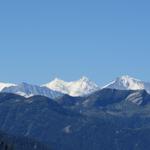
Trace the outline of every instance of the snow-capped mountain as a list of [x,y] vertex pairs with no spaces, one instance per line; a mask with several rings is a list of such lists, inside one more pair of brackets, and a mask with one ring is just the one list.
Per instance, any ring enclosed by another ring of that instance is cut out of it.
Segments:
[[82,96],[86,96],[91,94],[92,93],[101,89],[108,88],[112,89],[125,90],[146,90],[149,94],[150,92],[150,83],[139,80],[130,76],[126,75],[127,76],[123,76],[116,78],[116,79],[105,86],[101,88],[93,82],[86,77],[82,77],[82,78],[76,81],[68,82],[62,80],[57,78],[50,82],[41,86],[33,85],[25,83],[17,84],[4,83],[0,83],[0,92],[5,92],[12,93],[27,97],[38,95],[44,96],[55,99],[64,95],[65,94],[67,94],[74,97]]
[[51,82],[47,84],[43,85],[43,87],[46,87],[52,90],[57,91],[62,93],[67,94],[71,96],[84,96],[92,93],[93,92],[94,92],[100,88],[93,82],[86,77],[82,77],[82,78],[76,81],[68,82],[62,80],[57,78],[55,79]]
[[16,86],[16,84],[6,83],[0,82],[0,91],[1,91],[5,88],[13,86]]
[[124,76],[123,76],[116,78],[117,79],[111,82],[102,88],[118,89],[121,90],[146,90],[149,94],[150,92],[150,83],[141,81],[142,80],[136,79],[127,75],[126,75]]
[[48,97],[54,99],[59,97],[63,95],[63,94],[59,92],[53,91],[45,87],[41,87],[36,85],[33,85],[25,83],[22,83],[14,86],[10,86],[5,88],[0,92],[12,93],[20,95],[26,97],[30,97],[35,95],[39,95]]

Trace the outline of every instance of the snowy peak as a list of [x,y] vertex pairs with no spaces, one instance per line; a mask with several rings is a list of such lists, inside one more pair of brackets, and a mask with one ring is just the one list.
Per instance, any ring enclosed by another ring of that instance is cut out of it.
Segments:
[[76,81],[68,82],[62,80],[57,78],[55,79],[51,82],[47,84],[43,85],[44,86],[50,89],[67,94],[71,96],[82,96],[90,94],[98,89],[98,86],[93,82],[86,77],[84,75],[82,78]]
[[135,78],[131,77],[127,75],[126,75],[124,76],[123,76],[116,78],[117,79],[113,81],[107,85],[102,88],[106,88],[117,89],[122,90],[141,90],[145,89],[146,91],[145,87],[145,83],[142,81]]
[[5,88],[11,87],[12,86],[16,86],[16,84],[6,83],[0,82],[0,91],[1,91]]
[[132,90],[143,90],[144,89],[144,85],[143,82],[135,78],[131,77],[127,75],[125,76],[123,76],[119,78],[117,78],[116,82],[117,80],[117,82],[120,86],[121,88],[121,85],[123,89],[125,89],[129,90],[127,89]]
[[64,81],[58,78],[55,78],[53,81],[42,86],[42,87],[46,87],[52,90],[64,93],[65,94],[67,94],[68,93],[67,88],[67,82]]
[[71,89],[70,94],[72,96],[82,96],[90,94],[93,92],[96,92],[94,91],[98,90],[98,86],[92,81],[88,79],[89,78],[83,76],[82,78],[76,81],[72,82],[69,83],[69,88]]
[[92,81],[88,80],[90,79],[85,76],[82,76],[81,79],[77,80],[81,82],[85,82],[88,83]]
[[19,84],[15,86],[13,86],[7,87],[2,90],[2,92],[11,93],[17,94],[25,97],[30,97],[35,95],[39,95],[48,97],[54,99],[59,97],[63,95],[64,94],[54,91],[53,91],[45,87],[41,87],[36,85],[29,84],[24,82]]

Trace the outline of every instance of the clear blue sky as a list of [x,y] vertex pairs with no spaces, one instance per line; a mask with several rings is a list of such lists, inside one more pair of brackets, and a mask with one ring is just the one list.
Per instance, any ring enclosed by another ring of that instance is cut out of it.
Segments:
[[23,81],[36,84],[39,84],[47,82],[51,80],[56,76],[68,81],[80,78],[80,76],[84,75],[94,80],[99,84],[102,85],[120,75],[127,74],[134,76],[143,80],[150,81],[150,1],[148,0],[96,0],[49,0],[4,0],[0,2],[0,81],[19,83]]

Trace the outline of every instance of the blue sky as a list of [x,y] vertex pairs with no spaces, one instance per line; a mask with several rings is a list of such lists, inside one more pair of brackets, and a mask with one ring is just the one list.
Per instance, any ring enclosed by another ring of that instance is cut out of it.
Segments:
[[77,79],[84,75],[97,82],[98,84],[103,85],[116,77],[124,74],[128,74],[134,76],[143,80],[150,81],[150,18],[150,1],[140,0],[128,0],[124,1],[116,0],[75,0],[77,1],[65,0],[27,0],[25,1],[15,0],[0,1],[0,81],[13,82],[17,83],[22,81],[37,84],[45,83],[51,80],[55,77],[58,77],[68,81]]

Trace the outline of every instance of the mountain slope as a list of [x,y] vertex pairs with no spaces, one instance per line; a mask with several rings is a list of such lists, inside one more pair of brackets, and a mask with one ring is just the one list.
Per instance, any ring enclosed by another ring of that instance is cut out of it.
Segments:
[[143,90],[145,89],[149,94],[150,92],[150,83],[141,81],[141,80],[136,79],[127,75],[125,76],[124,76],[116,78],[116,80],[115,80],[103,87],[104,88],[118,89],[121,90]]
[[34,149],[39,150],[50,150],[50,148],[49,148],[45,145],[41,143],[40,142],[33,139],[22,136],[18,136],[6,134],[0,131],[0,150],[36,150]]
[[[20,136],[25,136],[47,144],[53,149],[57,150],[56,147],[60,147],[62,149],[59,144],[59,139],[63,140],[64,133],[65,127],[66,127],[71,124],[75,125],[78,121],[80,122],[81,117],[79,114],[63,108],[63,107],[53,100],[46,97],[40,96],[36,96],[28,98],[25,98],[14,94],[0,93],[0,129],[3,131],[13,135]],[[63,150],[67,150],[64,147]],[[65,145],[62,146],[65,147]]]
[[[135,115],[128,117],[125,115],[117,117],[110,114],[106,114],[105,109],[103,114],[99,115],[98,113],[93,116],[85,116],[83,115],[64,108],[56,102],[46,97],[41,96],[37,96],[26,98],[14,94],[0,93],[0,130],[12,135],[16,135],[18,137],[24,136],[28,138],[33,139],[49,146],[53,150],[110,150],[110,146],[112,150],[150,150],[146,148],[150,141],[150,116],[146,118],[145,116]],[[123,99],[125,99],[127,94],[120,93],[120,91],[106,91],[109,89],[105,89],[105,94],[100,94],[103,95],[101,100],[105,100],[108,94],[113,93],[117,99],[118,104],[121,101],[119,100],[123,95]],[[145,106],[138,106],[140,109],[145,110]],[[98,95],[96,100],[100,101],[100,95]],[[19,142],[23,145],[24,143],[18,141],[16,144]],[[31,145],[31,150],[35,148]],[[148,113],[150,114],[150,109],[148,109]],[[30,140],[29,144],[33,142]]]
[[[49,146],[55,150],[78,150],[76,149],[85,150],[92,150],[90,149],[99,150],[110,150],[110,145],[112,150],[145,150],[144,148],[150,141],[150,135],[149,137],[150,129],[150,106],[149,104],[150,100],[150,96],[147,92],[143,91],[135,91],[107,89],[103,89],[94,93],[87,97],[73,97],[66,95],[61,98],[58,102],[43,96],[34,96],[29,98],[25,98],[18,95],[5,93],[0,93],[0,130],[19,137],[25,136],[40,142]],[[73,109],[70,106],[76,105],[74,106],[82,105],[87,99],[89,103],[87,111],[94,114],[85,113],[86,108],[84,105],[84,112],[80,111],[82,109]],[[137,105],[135,102],[133,97],[139,99],[139,96],[142,100],[143,104]],[[134,114],[130,115],[126,115],[123,109],[125,109],[128,114],[131,114],[130,111],[134,110]],[[126,107],[120,107],[124,105],[124,101],[127,104]],[[113,115],[118,114],[122,111],[122,115]],[[97,108],[97,111],[93,111],[93,108]],[[137,109],[132,109],[136,107]],[[142,137],[139,135],[143,135]]]
[[57,91],[62,93],[67,94],[71,96],[84,96],[92,93],[93,92],[94,92],[100,88],[95,84],[95,83],[91,81],[86,77],[82,77],[81,79],[77,81],[67,82],[64,81],[56,78],[56,79],[49,83],[42,86],[49,88],[49,89]]
[[101,90],[96,92],[88,96],[83,102],[83,106],[92,108],[95,107],[104,107],[116,104],[120,104],[123,103],[123,104],[127,103],[134,104],[138,106],[141,106],[146,105],[150,103],[150,95],[144,90],[125,90],[107,89],[103,89]]

